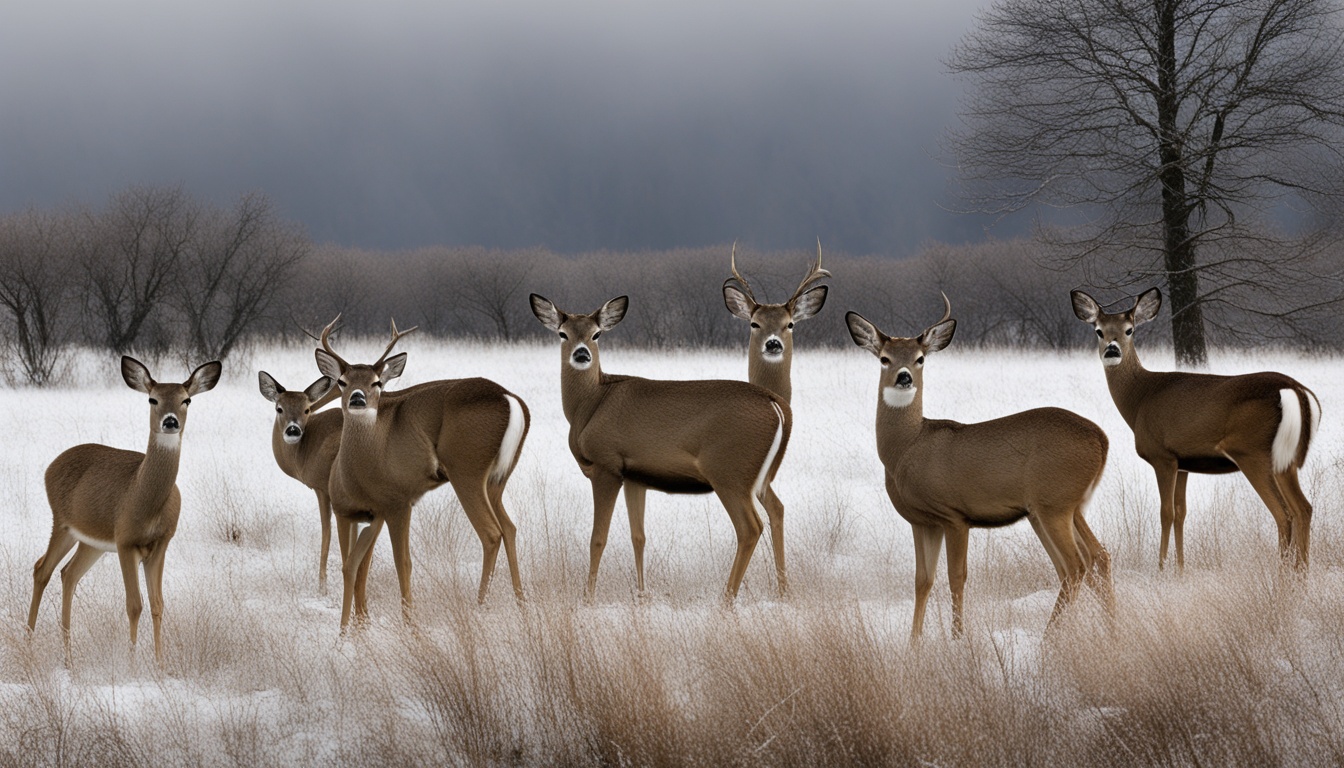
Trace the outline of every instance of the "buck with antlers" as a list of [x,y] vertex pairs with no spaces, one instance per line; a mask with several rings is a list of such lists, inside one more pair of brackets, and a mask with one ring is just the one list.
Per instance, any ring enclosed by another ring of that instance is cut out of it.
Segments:
[[357,574],[384,524],[389,530],[405,620],[411,620],[409,525],[413,505],[428,491],[449,482],[482,543],[483,558],[478,600],[484,600],[502,540],[516,598],[523,596],[515,549],[515,528],[503,505],[503,489],[517,461],[530,424],[529,412],[521,399],[489,379],[475,378],[428,382],[390,396],[383,393],[387,384],[404,372],[406,353],[387,357],[399,339],[414,330],[398,331],[393,322],[390,343],[373,364],[349,364],[332,349],[328,338],[340,317],[324,328],[315,355],[320,372],[336,381],[341,393],[343,420],[340,444],[330,472],[329,493],[334,514],[347,524],[370,523],[351,544],[342,568],[344,586],[341,625],[343,630],[348,624]]
[[1107,314],[1091,296],[1079,290],[1070,294],[1077,318],[1093,326],[1110,393],[1123,418],[1133,430],[1137,454],[1153,467],[1159,486],[1161,529],[1159,568],[1164,567],[1174,527],[1177,569],[1183,569],[1183,526],[1186,514],[1186,485],[1189,472],[1216,474],[1242,471],[1269,510],[1277,524],[1280,554],[1300,568],[1307,567],[1312,507],[1299,486],[1298,474],[1320,423],[1320,404],[1313,392],[1285,374],[1267,372],[1229,376],[1179,372],[1155,372],[1143,368],[1133,344],[1134,330],[1156,317],[1161,305],[1161,292],[1155,287],[1140,295],[1129,310]]
[[[625,482],[670,493],[717,493],[734,525],[738,544],[724,596],[730,602],[736,595],[762,529],[762,499],[784,456],[792,424],[788,402],[768,390],[740,381],[665,381],[602,373],[597,339],[621,321],[629,304],[625,296],[610,300],[592,314],[568,314],[540,295],[531,294],[531,307],[538,320],[561,339],[561,389],[563,410],[570,425],[569,446],[577,462],[592,484],[594,519],[586,594],[592,596],[617,496]],[[638,590],[643,593],[643,518],[631,515]],[[776,560],[784,562],[776,541]]]
[[[774,392],[787,402],[791,402],[791,370],[794,324],[818,314],[824,304],[829,289],[825,285],[810,287],[818,281],[830,277],[830,273],[821,267],[821,246],[818,240],[818,255],[807,274],[788,300],[782,303],[759,303],[749,283],[736,268],[734,244],[730,262],[732,276],[725,280],[722,289],[725,305],[730,313],[750,324],[748,379],[751,383]],[[783,551],[783,527],[784,507],[771,487],[767,486],[763,502],[768,514],[778,579],[781,591],[786,590],[787,582]],[[643,516],[643,488],[627,481],[625,488],[627,507],[632,517]]]
[[916,573],[912,638],[918,639],[942,544],[946,538],[948,576],[952,595],[954,637],[963,632],[963,592],[966,579],[969,529],[1002,527],[1027,518],[1051,558],[1062,583],[1050,622],[1055,620],[1086,581],[1111,610],[1113,605],[1109,555],[1089,529],[1083,509],[1100,479],[1107,458],[1108,442],[1103,430],[1089,420],[1060,408],[1036,408],[989,421],[969,424],[924,418],[922,404],[925,355],[944,349],[951,341],[956,328],[946,296],[944,317],[914,338],[888,337],[854,311],[845,316],[854,343],[878,356],[881,366],[876,419],[877,452],[885,468],[886,489],[897,512],[911,524],[914,534]]
[[57,565],[76,544],[76,552],[62,569],[62,631],[67,657],[70,651],[69,631],[72,601],[78,581],[105,552],[117,552],[125,586],[131,645],[135,645],[142,606],[137,567],[143,565],[151,612],[156,660],[162,660],[161,627],[163,608],[162,580],[166,549],[176,531],[182,497],[175,483],[188,408],[193,396],[213,389],[223,369],[218,361],[199,366],[184,383],[157,383],[143,364],[127,355],[121,358],[121,373],[128,387],[148,395],[150,408],[150,437],[144,454],[97,444],[80,444],[61,453],[46,470],[45,485],[53,517],[53,530],[46,553],[35,562],[33,596],[27,625],[32,630],[35,626],[42,595]]

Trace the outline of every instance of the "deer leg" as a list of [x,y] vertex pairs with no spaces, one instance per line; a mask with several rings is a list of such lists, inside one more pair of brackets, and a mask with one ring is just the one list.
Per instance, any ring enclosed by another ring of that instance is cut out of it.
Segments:
[[1183,554],[1183,528],[1186,517],[1186,487],[1189,475],[1188,471],[1178,471],[1173,497],[1173,519],[1174,543],[1178,572],[1183,572],[1184,563]]
[[341,624],[342,634],[346,629],[349,622],[352,601],[356,590],[356,582],[362,569],[366,573],[365,561],[371,559],[372,547],[384,524],[383,517],[375,517],[372,523],[365,528],[352,543],[342,568],[343,582],[343,590]]
[[1058,578],[1062,581],[1065,577],[1065,572],[1063,568],[1058,554],[1049,538],[1042,527],[1040,521],[1036,515],[1032,514],[1027,517],[1034,531],[1043,545],[1052,564],[1056,570]]
[[1177,478],[1179,472],[1175,462],[1152,463],[1157,479],[1160,501],[1161,535],[1159,557],[1159,570],[1163,570],[1167,559],[1170,536],[1174,520],[1174,501]]
[[599,565],[605,546],[616,501],[621,489],[621,477],[602,473],[595,468],[591,479],[594,504],[594,520],[590,543],[590,568],[585,595],[591,600],[594,595]]
[[161,629],[164,604],[162,589],[162,579],[168,540],[160,540],[143,563],[152,621],[155,656],[157,662],[162,663]]
[[1292,515],[1290,530],[1290,539],[1296,554],[1296,565],[1303,570],[1308,564],[1311,519],[1313,514],[1313,508],[1300,487],[1297,468],[1290,466],[1285,472],[1275,475],[1274,479],[1282,498],[1287,502],[1287,506]]
[[736,597],[755,547],[763,531],[764,524],[756,510],[756,501],[752,496],[749,488],[739,495],[728,496],[724,491],[717,492],[719,497],[729,515],[735,529],[737,541],[737,549],[730,572],[724,595],[725,604],[731,604]]
[[1075,542],[1074,513],[1070,511],[1055,509],[1043,509],[1035,512],[1040,521],[1040,529],[1048,540],[1058,558],[1057,569],[1064,572],[1059,594],[1048,624],[1053,625],[1066,607],[1075,599],[1077,592],[1085,577],[1086,569],[1081,555]]
[[623,487],[630,527],[637,577],[637,592],[642,596],[645,591],[643,559],[645,544],[645,513],[646,487],[637,483],[626,481]]
[[387,517],[387,524],[399,586],[403,619],[406,624],[412,624],[412,599],[410,585],[412,565],[409,536],[411,509],[407,507],[398,513]]
[[61,570],[62,584],[62,601],[61,624],[63,641],[68,663],[70,654],[70,631],[72,602],[78,582],[88,570],[104,553],[103,551],[80,543],[74,555]]
[[1267,455],[1249,454],[1231,455],[1232,459],[1248,480],[1272,515],[1278,528],[1280,556],[1285,559],[1293,557],[1291,546],[1292,531],[1291,526],[1291,510],[1283,497],[1275,480],[1271,458]]
[[765,492],[764,505],[769,518],[772,545],[776,569],[778,589],[781,596],[787,594],[788,586],[785,565],[784,540],[784,506],[773,490],[772,486],[767,485]]
[[912,524],[915,548],[915,601],[911,635],[912,643],[917,642],[922,634],[927,599],[935,580],[935,572],[941,552],[944,532],[940,526],[921,526]]
[[126,610],[130,625],[130,641],[133,648],[137,642],[138,623],[143,607],[137,568],[142,558],[138,548],[132,546],[118,547],[117,553],[120,563],[126,594]]
[[503,533],[495,512],[486,493],[486,479],[482,477],[474,480],[459,472],[453,472],[451,481],[466,515],[477,534],[483,548],[482,569],[478,593],[478,603],[484,604],[503,537]]
[[953,525],[945,528],[947,556],[947,569],[952,599],[953,621],[952,633],[954,638],[960,638],[964,634],[963,611],[964,588],[967,576],[967,559],[969,532],[967,528]]
[[1075,512],[1073,518],[1075,537],[1081,541],[1080,550],[1086,553],[1088,562],[1086,566],[1085,581],[1102,602],[1108,614],[1113,616],[1115,611],[1115,600],[1111,569],[1110,555],[1094,534],[1085,519],[1081,505]]
[[77,542],[64,527],[53,530],[46,553],[35,562],[34,569],[34,588],[28,620],[29,631],[34,629],[42,597],[53,573],[64,557]]
[[523,601],[524,597],[516,551],[516,527],[504,507],[503,498],[504,482],[488,484],[487,491],[490,504],[502,534],[502,539],[510,574],[515,597],[519,601]]
[[[319,490],[315,491],[317,497],[321,526],[321,540],[319,562],[319,594],[327,594],[327,577],[328,555],[331,540],[332,512],[328,496],[325,492]],[[344,543],[341,543],[342,555],[344,554]]]

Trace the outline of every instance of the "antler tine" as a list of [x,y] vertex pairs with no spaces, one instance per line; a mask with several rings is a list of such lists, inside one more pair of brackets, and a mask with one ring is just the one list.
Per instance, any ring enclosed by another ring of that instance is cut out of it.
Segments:
[[829,271],[821,267],[822,252],[820,239],[818,237],[818,255],[816,261],[810,265],[808,273],[793,294],[795,299],[800,295],[812,284],[818,281],[832,276]]
[[746,279],[737,271],[735,264],[735,258],[736,242],[734,241],[732,250],[731,265],[732,276],[725,281],[725,285],[732,281],[736,281],[743,292],[753,301],[755,301],[754,293]]
[[940,291],[940,295],[941,295],[945,304],[945,311],[941,319],[934,324],[935,325],[945,322],[951,318],[951,308],[950,301],[944,292]]
[[347,367],[348,363],[336,353],[329,343],[329,336],[338,326],[341,316],[338,312],[338,315],[328,324],[324,327],[318,340],[325,351],[339,362],[342,367]]
[[382,355],[374,364],[375,368],[381,366],[399,339],[417,330],[418,325],[404,331],[398,331],[394,319],[391,320],[391,340]]
[[[291,319],[299,329],[308,337],[314,341],[320,341],[320,337],[311,332],[308,328],[298,321],[291,312]],[[340,326],[338,325],[332,329],[331,333],[336,333],[340,331]],[[338,314],[337,320],[339,320],[339,316]]]

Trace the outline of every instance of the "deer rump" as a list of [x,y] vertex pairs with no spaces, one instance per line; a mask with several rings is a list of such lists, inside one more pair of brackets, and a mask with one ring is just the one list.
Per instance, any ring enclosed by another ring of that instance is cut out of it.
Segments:
[[[596,467],[652,489],[671,494],[704,494],[714,492],[725,477],[757,477],[769,454],[781,421],[769,402],[774,401],[785,415],[782,438],[774,463],[785,454],[791,425],[787,402],[765,389],[745,382],[725,380],[676,381],[602,375],[607,392],[577,433],[570,449],[587,474]],[[744,390],[763,396],[751,399],[748,408],[740,407]],[[704,398],[706,390],[720,392],[723,397]],[[696,410],[687,410],[688,402],[701,406]],[[733,435],[735,440],[724,441],[724,434]]]

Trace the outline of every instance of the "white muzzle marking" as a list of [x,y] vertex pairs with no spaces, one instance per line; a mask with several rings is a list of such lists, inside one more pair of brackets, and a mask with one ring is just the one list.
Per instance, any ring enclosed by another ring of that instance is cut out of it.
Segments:
[[293,426],[297,427],[297,423],[292,421],[287,423],[282,434],[284,442],[291,445],[299,443],[302,438],[302,433],[295,435],[289,433],[289,427]]
[[[1102,362],[1105,367],[1110,367],[1122,363],[1123,355],[1118,344],[1111,342],[1103,349],[1102,356]],[[1113,350],[1117,353],[1113,355],[1108,354]]]
[[915,398],[918,388],[912,384],[909,388],[904,388],[893,386],[884,387],[882,391],[882,400],[888,406],[894,408],[903,408],[909,406]]
[[[572,351],[569,357],[569,365],[576,370],[583,371],[591,367],[593,359],[591,351],[587,348],[585,344],[580,344]],[[581,350],[585,351],[589,353],[588,359],[584,362],[580,362],[575,359],[575,355]]]

